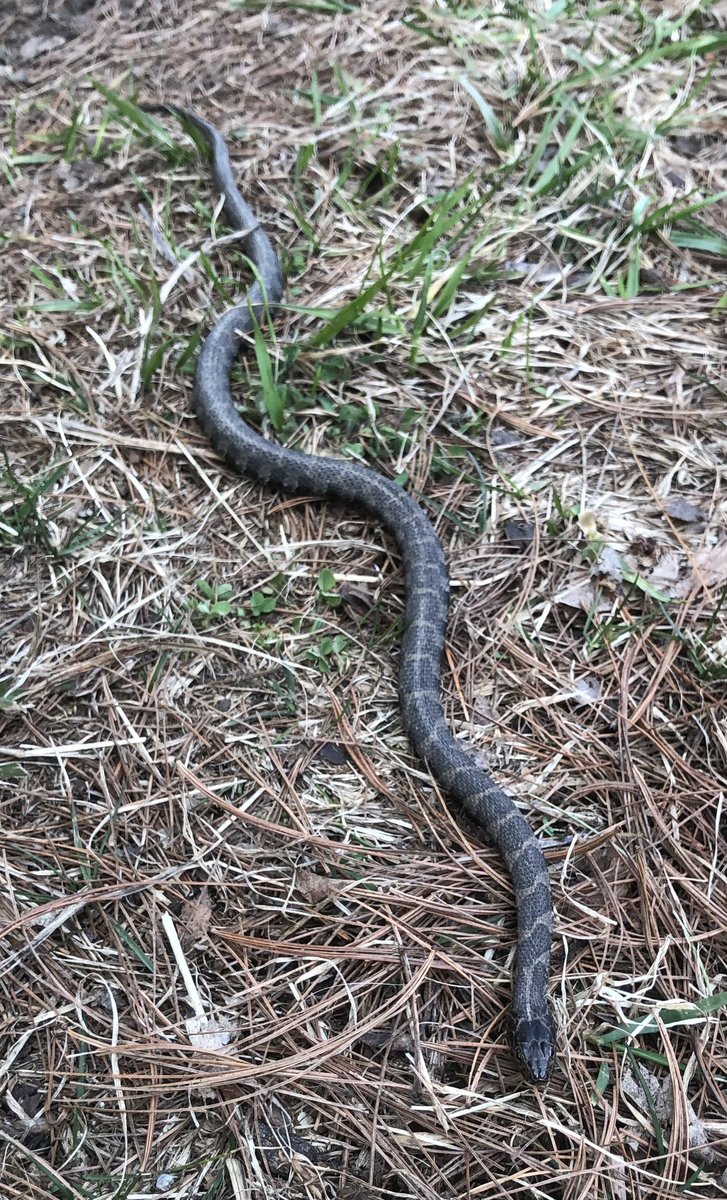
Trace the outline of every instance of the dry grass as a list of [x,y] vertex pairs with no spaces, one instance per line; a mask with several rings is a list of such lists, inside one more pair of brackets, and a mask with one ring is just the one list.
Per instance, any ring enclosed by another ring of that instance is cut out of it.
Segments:
[[[727,1195],[724,1004],[727,919],[723,802],[726,779],[727,389],[724,318],[727,81],[725,4],[485,6],[189,3],[39,5],[0,5],[5,120],[2,484],[1,858],[0,1195],[5,1198],[328,1196],[642,1198]],[[561,1031],[558,1070],[542,1093],[523,1084],[510,1054],[505,1021],[514,938],[511,892],[501,864],[470,824],[450,814],[401,736],[394,668],[402,607],[399,567],[380,531],[349,512],[260,491],[222,469],[190,415],[195,341],[244,284],[238,253],[224,244],[176,268],[209,238],[215,199],[204,167],[179,129],[147,131],[118,97],[191,101],[228,130],[244,190],[285,252],[290,300],[270,344],[275,385],[254,353],[240,371],[238,395],[254,419],[284,402],[279,437],[315,450],[355,452],[385,472],[405,473],[436,519],[455,578],[445,688],[448,717],[528,810],[549,854],[558,915],[553,994]]]

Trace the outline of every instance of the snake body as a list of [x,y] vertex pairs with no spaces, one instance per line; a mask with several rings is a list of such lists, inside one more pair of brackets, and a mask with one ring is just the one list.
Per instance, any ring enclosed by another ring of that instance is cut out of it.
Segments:
[[243,300],[220,318],[202,344],[196,371],[195,394],[197,416],[214,449],[242,475],[287,492],[330,498],[375,517],[394,537],[402,557],[406,583],[406,625],[399,661],[399,694],[403,722],[411,743],[445,793],[456,801],[479,823],[497,848],[511,876],[517,905],[518,939],[511,1014],[512,1045],[523,1068],[536,1082],[548,1078],[554,1056],[554,1029],[547,997],[552,931],[552,908],[548,872],[540,845],[514,802],[459,744],[446,724],[440,693],[440,670],[448,613],[449,583],[443,549],[429,519],[419,504],[396,483],[356,463],[297,452],[263,438],[241,419],[231,395],[230,374],[245,336],[282,297],[285,283],[277,253],[235,185],[227,146],[219,130],[199,115],[171,104],[150,107],[151,111],[169,111],[199,131],[210,153],[213,178],[224,198],[225,212],[233,229],[247,233],[242,243],[257,277]]

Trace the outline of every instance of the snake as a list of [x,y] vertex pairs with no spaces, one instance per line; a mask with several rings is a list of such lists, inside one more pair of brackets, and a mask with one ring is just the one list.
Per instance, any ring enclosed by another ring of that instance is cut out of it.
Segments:
[[284,295],[285,282],[278,254],[236,185],[227,144],[217,127],[195,112],[172,103],[143,105],[143,110],[173,115],[191,132],[196,131],[210,160],[213,180],[223,199],[225,215],[253,269],[255,279],[240,302],[222,314],[203,340],[196,365],[194,389],[196,415],[214,450],[242,476],[286,493],[329,499],[375,519],[394,538],[403,564],[405,587],[405,626],[399,654],[398,689],[402,722],[411,745],[449,801],[456,801],[483,831],[502,857],[513,886],[517,916],[517,941],[510,1013],[510,1032],[515,1056],[525,1076],[538,1083],[549,1079],[555,1055],[555,1027],[547,995],[554,921],[549,876],[541,845],[515,802],[454,736],[446,721],[440,689],[440,676],[449,610],[449,577],[442,544],[422,506],[399,483],[357,462],[299,452],[261,435],[240,416],[231,392],[231,372],[249,333],[259,328]]

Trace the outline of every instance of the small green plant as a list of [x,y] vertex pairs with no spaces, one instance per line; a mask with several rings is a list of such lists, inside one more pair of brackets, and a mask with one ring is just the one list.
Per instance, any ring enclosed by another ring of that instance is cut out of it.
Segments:
[[58,522],[68,506],[52,495],[65,476],[69,465],[67,458],[52,464],[27,481],[22,480],[12,469],[6,458],[6,470],[0,473],[0,499],[3,503],[3,515],[0,524],[0,545],[38,546],[47,554],[58,559],[79,553],[102,537],[114,525],[113,521],[97,523],[90,517],[76,522],[66,534],[62,535]]
[[23,696],[22,692],[14,686],[14,683],[9,676],[0,680],[0,711],[5,710],[10,710],[22,702]]
[[249,606],[254,616],[259,618],[274,611],[277,603],[277,598],[271,587],[266,587],[261,590],[255,591],[252,595],[249,602]]
[[554,537],[571,528],[574,522],[578,520],[581,510],[579,503],[569,503],[561,494],[557,487],[553,486],[551,490],[555,515],[550,517],[546,523],[547,534]]
[[329,569],[325,569],[320,572],[318,579],[318,590],[323,600],[331,607],[338,607],[342,602],[342,597],[336,589],[336,582],[334,573]]
[[233,587],[230,583],[212,584],[203,579],[198,579],[196,585],[199,595],[192,596],[189,602],[193,618],[202,625],[207,625],[213,620],[229,616],[232,610]]
[[30,482],[24,482],[16,475],[8,463],[0,481],[12,500],[4,513],[4,518],[0,528],[3,543],[7,545],[29,545],[36,543],[49,553],[54,553],[56,549],[53,534],[43,510],[43,499],[64,476],[68,466],[67,460],[53,466]]
[[20,780],[27,779],[28,775],[27,771],[24,769],[20,763],[4,763],[0,765],[0,782],[5,781]]
[[327,673],[334,667],[336,659],[344,654],[349,642],[348,638],[342,634],[323,637],[318,645],[310,648],[307,653],[309,658],[313,659],[320,670]]

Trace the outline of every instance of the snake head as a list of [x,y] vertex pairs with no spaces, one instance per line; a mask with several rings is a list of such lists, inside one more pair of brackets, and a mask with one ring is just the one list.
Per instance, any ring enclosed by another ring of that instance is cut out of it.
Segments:
[[544,1015],[520,1017],[513,1022],[513,1042],[515,1054],[525,1074],[535,1082],[545,1082],[550,1076],[553,1067],[555,1048],[555,1035],[551,1014],[547,1010]]

